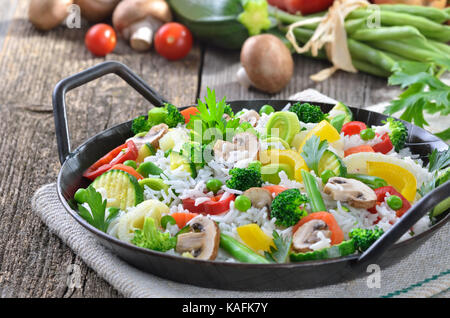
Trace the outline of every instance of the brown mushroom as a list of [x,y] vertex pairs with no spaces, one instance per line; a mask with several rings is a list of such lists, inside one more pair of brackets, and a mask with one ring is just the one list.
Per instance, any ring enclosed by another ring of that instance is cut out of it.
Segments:
[[87,20],[91,22],[99,22],[104,20],[110,17],[118,4],[122,0],[75,0],[75,3],[79,6],[81,11],[81,15]]
[[240,123],[244,122],[248,122],[254,127],[256,126],[260,118],[260,115],[254,110],[250,110],[238,117],[240,119]]
[[321,238],[319,235],[319,231],[326,238],[331,238],[331,232],[329,229],[327,224],[322,220],[312,220],[299,227],[293,235],[292,244],[294,250],[302,253],[312,251],[311,246],[321,240]]
[[267,207],[268,211],[270,211],[270,207],[273,200],[273,199],[272,195],[270,191],[266,189],[258,187],[253,187],[248,189],[242,194],[245,196],[249,198],[253,207],[260,209],[264,208],[262,207]]
[[159,148],[159,140],[168,132],[169,128],[166,124],[162,123],[152,127],[144,136],[140,136],[131,138],[128,140],[133,140],[133,141],[138,149],[143,145],[148,143],[149,144],[156,148]]
[[372,189],[362,182],[358,180],[340,177],[331,177],[328,181],[324,188],[324,193],[331,195],[333,199],[337,201],[348,202],[352,206],[356,208],[360,208],[367,209],[374,207],[376,205],[377,197],[375,193]]
[[238,72],[238,81],[243,85],[248,87],[253,86],[262,91],[270,93],[276,93],[283,89],[289,82],[293,74],[294,64],[292,56],[289,50],[283,42],[275,36],[270,34],[263,34],[248,38],[244,43],[242,48],[240,57],[242,66]]
[[123,0],[116,8],[113,14],[113,24],[119,35],[125,39],[130,41],[130,44],[133,49],[139,51],[146,51],[151,47],[152,43],[154,30],[155,30],[161,26],[163,22],[168,22],[172,20],[172,15],[168,4],[162,0]]
[[69,7],[73,4],[73,0],[31,0],[28,10],[28,17],[30,22],[38,29],[43,31],[47,31],[61,24],[65,20],[68,15],[68,11]]
[[217,257],[220,240],[220,231],[216,223],[206,216],[200,215],[191,220],[188,224],[190,228],[190,232],[181,234],[177,236],[176,252],[181,253],[189,252],[195,258],[205,260],[213,260]]

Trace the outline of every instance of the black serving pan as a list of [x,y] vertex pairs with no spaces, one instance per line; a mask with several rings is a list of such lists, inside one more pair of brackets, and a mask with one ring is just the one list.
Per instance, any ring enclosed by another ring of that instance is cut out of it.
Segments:
[[[67,78],[58,83],[53,94],[53,101],[55,124],[59,156],[62,166],[58,176],[57,185],[58,195],[64,208],[74,219],[95,236],[101,243],[127,262],[142,270],[174,281],[206,287],[222,289],[259,291],[264,290],[287,290],[318,287],[355,278],[366,273],[368,264],[379,264],[382,269],[395,263],[414,250],[450,219],[448,210],[430,229],[403,242],[394,244],[415,223],[438,203],[450,195],[450,181],[423,198],[369,249],[362,255],[352,255],[335,259],[283,264],[251,264],[196,260],[175,256],[138,247],[124,242],[112,237],[88,224],[72,207],[74,193],[78,188],[87,186],[88,181],[82,177],[82,173],[99,158],[131,137],[131,120],[108,129],[90,138],[75,150],[71,151],[65,108],[65,94],[72,89],[110,73],[118,75],[155,106],[162,106],[165,100],[160,96],[126,66],[118,62],[110,61],[98,65]],[[435,149],[442,150],[448,147],[443,141],[422,129],[407,123],[410,134],[408,143],[413,153],[418,154],[425,159]],[[291,101],[285,100],[244,100],[229,102],[235,111],[244,107],[256,109],[265,104],[270,104],[278,111]],[[379,124],[387,117],[381,114],[351,107],[356,119],[370,124]],[[333,105],[315,102],[325,111],[329,111]]]

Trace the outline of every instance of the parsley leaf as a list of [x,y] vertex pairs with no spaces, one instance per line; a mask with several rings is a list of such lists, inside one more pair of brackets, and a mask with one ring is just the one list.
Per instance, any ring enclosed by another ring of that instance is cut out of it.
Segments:
[[265,257],[270,261],[276,263],[285,263],[287,259],[289,253],[292,240],[293,239],[289,239],[283,240],[283,239],[274,229],[273,234],[273,240],[276,247],[275,249],[272,245],[270,248],[270,252],[265,252]]
[[430,172],[441,170],[449,166],[450,166],[450,148],[446,149],[448,150],[441,151],[433,150],[429,157],[429,164],[428,168]]
[[78,204],[79,213],[81,217],[87,221],[88,223],[104,232],[106,232],[111,221],[116,218],[120,210],[115,208],[110,208],[109,211],[108,217],[105,218],[105,214],[107,201],[102,199],[102,197],[100,193],[96,191],[94,187],[91,185],[86,189],[85,196],[85,200],[89,207],[90,211],[82,205]]
[[319,162],[322,157],[328,146],[328,142],[326,140],[320,141],[319,137],[313,134],[306,142],[303,147],[303,151],[301,155],[305,161],[309,169],[315,171],[316,175],[318,175],[318,169]]

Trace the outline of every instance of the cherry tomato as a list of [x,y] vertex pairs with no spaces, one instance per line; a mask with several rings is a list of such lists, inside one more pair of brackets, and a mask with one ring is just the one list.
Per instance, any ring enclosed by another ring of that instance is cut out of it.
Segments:
[[126,143],[117,147],[101,158],[87,169],[83,174],[83,176],[92,180],[99,176],[110,169],[113,165],[122,163],[128,160],[134,160],[138,157],[138,152],[137,148],[132,140],[131,140]]
[[222,194],[216,196],[211,198],[211,200],[202,203],[196,206],[194,199],[183,199],[183,208],[188,210],[192,213],[198,213],[208,215],[214,215],[223,213],[229,210],[229,206],[231,201],[235,199],[235,195],[230,195],[224,200],[220,201]]
[[361,131],[367,129],[367,127],[365,123],[358,121],[352,121],[343,125],[341,132],[345,133],[344,134],[344,135],[349,136],[353,135],[360,134]]
[[85,44],[88,50],[93,54],[97,56],[105,56],[109,53],[113,51],[116,45],[116,34],[113,28],[106,24],[101,23],[95,25],[90,28],[86,34],[85,39]]
[[326,10],[327,8],[331,6],[334,0],[285,0],[284,3],[285,6],[289,12],[294,14],[301,11],[301,14],[306,15]]
[[169,60],[176,60],[184,58],[190,51],[192,47],[193,40],[192,35],[188,28],[183,25],[179,23],[174,22],[170,22],[165,24],[159,28],[155,35],[155,48],[158,53],[162,56]]
[[283,10],[286,9],[285,2],[285,0],[268,0],[268,3],[271,5]]
[[394,148],[389,136],[388,133],[386,133],[381,136],[382,141],[374,145],[373,148],[374,151],[377,152],[384,154],[386,154],[392,150]]

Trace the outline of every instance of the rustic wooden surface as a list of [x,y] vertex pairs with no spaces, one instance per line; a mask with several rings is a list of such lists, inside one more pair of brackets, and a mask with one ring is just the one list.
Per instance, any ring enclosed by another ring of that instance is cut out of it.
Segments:
[[[60,166],[57,157],[51,101],[51,95],[54,85],[61,79],[105,60],[101,58],[94,58],[84,47],[83,40],[87,25],[78,30],[61,27],[47,33],[37,32],[26,20],[27,1],[0,0],[0,121],[0,297],[118,297],[122,296],[79,259],[58,237],[51,233],[30,208],[30,198],[40,186],[55,181]],[[387,87],[385,80],[366,75],[358,75],[339,73],[324,83],[314,84],[307,76],[325,67],[327,63],[297,57],[295,77],[283,92],[274,96],[268,96],[257,91],[240,88],[234,78],[239,62],[239,53],[196,45],[187,58],[178,62],[168,62],[153,52],[142,54],[135,53],[121,40],[115,51],[106,58],[123,62],[145,79],[155,89],[177,105],[192,104],[198,97],[203,95],[207,87],[215,88],[218,96],[226,95],[229,100],[267,97],[274,98],[286,97],[298,91],[308,88],[314,88],[329,96],[354,106],[365,106],[387,100],[397,93],[395,89]],[[108,76],[68,94],[68,115],[73,147],[77,145],[90,136],[120,122],[146,112],[149,105],[117,77]],[[66,282],[66,267],[71,264],[79,264],[83,280],[81,288],[68,288]]]

